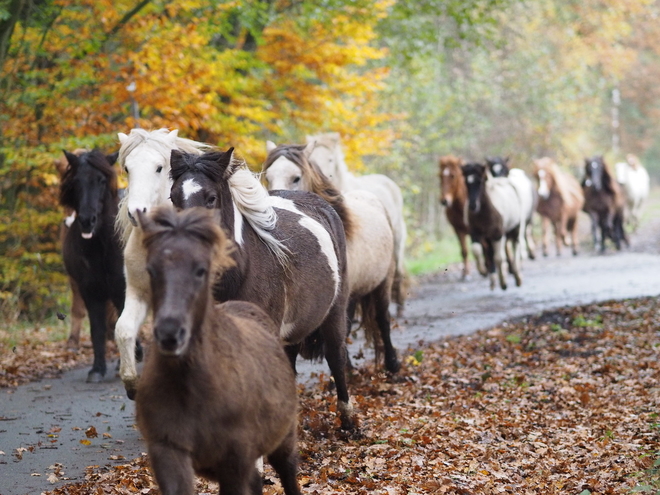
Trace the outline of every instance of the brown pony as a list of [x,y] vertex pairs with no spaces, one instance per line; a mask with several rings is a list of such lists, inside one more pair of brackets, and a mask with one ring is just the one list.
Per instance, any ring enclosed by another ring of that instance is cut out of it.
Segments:
[[601,231],[600,246],[600,253],[605,252],[605,240],[608,236],[614,242],[616,249],[621,250],[621,242],[629,243],[623,228],[624,220],[624,210],[625,200],[618,183],[612,175],[602,156],[595,156],[585,159],[585,177],[582,183],[585,200],[583,210],[589,214],[592,222],[592,235],[595,248],[598,244],[598,227]]
[[576,256],[578,243],[577,237],[578,225],[578,215],[584,204],[584,195],[578,181],[571,175],[563,171],[559,167],[551,158],[543,157],[535,161],[535,168],[534,175],[538,183],[538,191],[539,199],[537,210],[542,218],[542,247],[544,256],[548,256],[548,246],[550,231],[549,224],[552,223],[555,235],[557,256],[561,256],[561,244],[569,246],[567,236],[570,232],[572,252]]
[[441,204],[446,207],[445,212],[447,219],[452,226],[459,240],[463,262],[463,279],[466,279],[469,274],[467,239],[469,233],[469,229],[465,213],[465,208],[467,200],[467,190],[461,168],[463,162],[460,158],[449,155],[440,158],[439,165],[439,172],[441,192],[440,199]]
[[297,406],[295,377],[277,337],[279,330],[265,312],[252,303],[237,300],[214,306],[212,287],[217,274],[234,265],[229,250],[230,244],[211,211],[196,208],[176,213],[171,206],[161,206],[149,216],[137,211],[144,235],[154,314],[154,349],[149,353],[138,386],[136,408],[138,425],[146,440],[151,464],[163,495],[192,495],[194,491],[194,473],[220,483],[221,493],[261,493],[261,478],[254,463],[264,455],[278,474],[286,495],[298,495],[296,438]]

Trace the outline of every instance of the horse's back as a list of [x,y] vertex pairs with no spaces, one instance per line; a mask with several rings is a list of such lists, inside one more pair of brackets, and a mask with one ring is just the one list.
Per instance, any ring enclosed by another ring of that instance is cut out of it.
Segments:
[[387,213],[381,201],[371,192],[364,190],[354,190],[344,194],[346,204],[352,214],[354,225],[353,237],[347,240],[347,250],[348,278],[351,295],[363,295],[369,293],[379,285],[388,273],[395,259],[393,231]]
[[532,214],[535,208],[535,203],[534,186],[531,180],[522,169],[514,168],[509,171],[508,177],[518,192],[521,202],[521,206],[527,220],[531,219]]
[[523,218],[523,207],[518,188],[508,177],[488,179],[487,184],[489,197],[495,208],[501,215],[505,232],[508,232],[520,225]]

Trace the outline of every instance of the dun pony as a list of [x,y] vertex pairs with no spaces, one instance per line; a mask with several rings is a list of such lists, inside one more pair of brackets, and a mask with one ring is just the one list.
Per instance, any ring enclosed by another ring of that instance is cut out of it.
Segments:
[[156,208],[151,215],[136,213],[143,228],[154,315],[154,347],[148,355],[138,387],[136,406],[138,425],[146,440],[151,464],[163,495],[192,495],[194,491],[194,473],[220,483],[220,493],[240,494],[261,493],[261,477],[254,464],[264,455],[278,474],[286,495],[298,495],[296,438],[297,404],[295,379],[287,358],[276,336],[278,330],[272,320],[259,308],[251,303],[234,301],[215,306],[211,289],[216,276],[234,263],[228,252],[229,242],[210,211],[199,208],[176,213],[171,206]]

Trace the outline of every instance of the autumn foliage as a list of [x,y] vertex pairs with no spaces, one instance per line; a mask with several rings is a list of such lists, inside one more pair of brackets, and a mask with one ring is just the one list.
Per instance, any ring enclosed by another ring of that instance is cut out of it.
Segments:
[[[379,113],[376,96],[388,71],[369,67],[369,62],[383,58],[384,50],[373,47],[375,22],[386,12],[387,1],[369,2],[368,10],[353,2],[338,2],[332,17],[317,18],[284,2],[267,3],[271,9],[258,15],[238,2],[213,2],[198,0],[165,3],[95,0],[46,2],[29,20],[17,23],[0,82],[0,113],[3,127],[0,136],[0,213],[9,220],[0,227],[0,272],[0,308],[5,317],[29,316],[38,319],[64,306],[65,281],[59,256],[58,233],[62,215],[56,203],[58,176],[52,164],[63,148],[98,147],[109,153],[118,147],[116,133],[138,125],[145,128],[178,128],[185,137],[223,146],[233,146],[257,169],[265,155],[265,139],[303,142],[305,133],[339,129],[344,135],[350,157],[385,151],[390,134],[379,127],[388,117]],[[133,101],[138,105],[139,117],[133,111]]]

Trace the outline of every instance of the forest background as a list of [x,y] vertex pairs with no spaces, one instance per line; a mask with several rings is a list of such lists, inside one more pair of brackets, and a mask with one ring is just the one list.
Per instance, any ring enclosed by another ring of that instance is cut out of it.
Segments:
[[98,147],[108,153],[118,149],[117,132],[128,132],[132,127],[180,129],[180,135],[225,147],[234,146],[256,172],[265,157],[265,141],[304,142],[306,134],[333,131],[341,133],[348,164],[356,172],[383,172],[399,183],[404,191],[409,232],[409,254],[413,258],[433,249],[445,234],[438,198],[437,157],[449,153],[477,160],[490,155],[509,155],[516,166],[530,170],[532,158],[549,155],[579,176],[584,157],[604,153],[611,163],[629,152],[637,154],[654,175],[660,173],[660,142],[655,139],[660,127],[660,54],[659,3],[653,0],[259,0],[245,1],[199,0],[0,0],[0,317],[3,321],[42,320],[67,307],[68,291],[60,254],[59,231],[64,214],[57,203],[59,176],[53,161],[66,149]]

